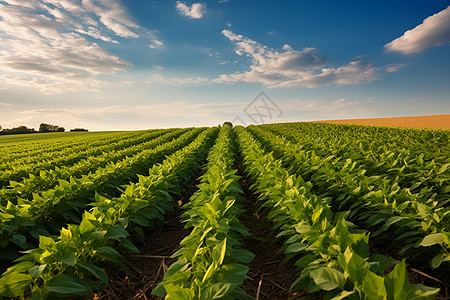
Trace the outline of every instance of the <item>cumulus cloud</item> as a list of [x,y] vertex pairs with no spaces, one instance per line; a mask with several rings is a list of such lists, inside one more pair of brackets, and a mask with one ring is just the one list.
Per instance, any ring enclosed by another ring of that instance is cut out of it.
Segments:
[[194,19],[198,19],[202,18],[206,11],[206,4],[198,3],[193,3],[191,6],[187,5],[180,1],[177,1],[176,8],[179,13],[183,16],[185,16]]
[[296,86],[315,87],[335,84],[339,85],[358,84],[370,82],[376,79],[377,68],[370,63],[361,61],[352,61],[345,65],[335,68],[326,66],[328,62],[327,58],[317,48],[309,47],[302,50],[295,50],[289,45],[285,44],[280,51],[272,49],[249,38],[236,34],[229,30],[223,30],[222,34],[232,42],[235,46],[236,55],[248,57],[251,61],[250,70],[242,73],[223,74],[212,81],[222,83],[245,82],[256,82],[261,83],[269,87],[287,87]]
[[412,29],[407,31],[400,37],[385,45],[384,47],[387,52],[399,52],[403,54],[413,54],[421,52],[426,49],[431,47],[438,46],[450,43],[450,5],[446,9],[425,19],[423,23]]
[[141,28],[129,17],[120,0],[30,0],[26,1],[12,0],[1,0],[0,5],[0,71],[0,76],[4,82],[10,84],[35,87],[45,94],[58,93],[76,90],[95,90],[106,84],[97,76],[126,70],[131,66],[130,62],[123,60],[107,51],[99,45],[96,41],[119,44],[117,38],[135,38],[142,37],[152,39],[152,43],[160,46],[164,43],[156,39],[153,33]]

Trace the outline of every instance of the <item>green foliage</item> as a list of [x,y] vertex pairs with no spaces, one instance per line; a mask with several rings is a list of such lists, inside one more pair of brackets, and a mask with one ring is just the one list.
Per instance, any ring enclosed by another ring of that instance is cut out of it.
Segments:
[[232,142],[232,134],[230,126],[223,126],[216,143],[208,155],[208,163],[206,172],[201,178],[199,189],[184,206],[187,211],[183,214],[187,228],[192,228],[191,233],[180,243],[180,250],[173,255],[179,259],[168,270],[163,280],[153,293],[161,297],[167,297],[171,299],[233,299],[247,297],[241,287],[245,279],[248,268],[241,263],[248,263],[253,259],[254,255],[241,247],[239,240],[244,236],[250,235],[247,230],[239,221],[238,216],[244,211],[240,207],[243,200],[238,182],[239,178],[234,167],[234,158],[236,154]]
[[[365,222],[366,226],[374,231],[372,236],[391,236],[394,230],[397,243],[402,247],[399,251],[400,256],[418,256],[424,253],[430,253],[432,258],[430,265],[436,269],[442,262],[450,261],[450,244],[443,237],[449,235],[450,221],[450,210],[447,204],[450,196],[449,180],[450,150],[448,144],[444,142],[447,132],[439,131],[396,130],[374,128],[347,127],[321,124],[306,124],[299,128],[314,131],[321,130],[320,143],[316,140],[305,144],[295,143],[275,134],[271,130],[304,140],[312,137],[306,133],[294,134],[290,125],[267,125],[260,127],[250,126],[250,130],[260,142],[297,175],[312,183],[314,192],[322,197],[334,197],[340,210],[350,210],[347,218],[355,222]],[[356,136],[348,129],[354,129],[361,135],[360,140],[366,135],[373,137],[369,145],[355,144]],[[392,136],[403,133],[401,141],[387,149],[386,143],[391,144]],[[429,134],[438,146],[422,139]],[[442,237],[431,244],[429,235]],[[341,130],[338,135],[337,129]],[[365,130],[369,132],[359,132]]]
[[65,130],[64,128],[56,125],[47,124],[45,123],[41,123],[39,127],[39,132],[64,132]]
[[267,154],[243,127],[237,127],[239,146],[244,159],[244,164],[249,175],[254,181],[253,189],[260,194],[260,205],[267,209],[269,218],[273,220],[275,226],[280,232],[278,236],[284,239],[283,251],[290,257],[297,256],[301,258],[295,264],[300,267],[301,273],[297,281],[293,284],[293,288],[300,289],[307,288],[309,292],[326,291],[327,297],[335,299],[343,299],[347,297],[355,299],[386,299],[388,294],[409,295],[405,299],[414,299],[409,290],[418,290],[422,293],[438,294],[439,289],[433,289],[417,285],[410,286],[406,275],[406,264],[402,262],[396,266],[394,270],[385,277],[382,276],[385,268],[394,262],[388,258],[381,256],[371,257],[368,248],[368,234],[360,230],[352,229],[352,224],[345,220],[346,213],[333,214],[330,207],[331,198],[314,194],[312,182],[305,182],[302,177],[290,174],[282,165],[282,161],[274,158],[271,153]]
[[[189,130],[179,137],[179,131],[160,136],[136,147],[127,148],[127,151],[112,152],[111,155],[105,155],[103,159],[105,165],[92,172],[84,174],[79,178],[74,177],[76,168],[69,167],[47,172],[42,171],[39,177],[30,175],[29,180],[15,184],[13,192],[26,195],[27,191],[34,191],[30,200],[19,198],[15,204],[9,199],[5,206],[0,206],[0,213],[7,214],[5,218],[0,219],[0,248],[7,248],[12,243],[24,250],[29,249],[30,245],[27,241],[33,242],[33,238],[43,234],[47,235],[51,232],[56,233],[58,228],[69,222],[79,222],[80,213],[95,196],[95,191],[103,193],[111,190],[116,191],[116,186],[126,183],[136,177],[136,174],[144,174],[153,164],[163,160],[165,156],[174,152],[192,141],[202,129],[193,131]],[[36,186],[41,187],[50,182],[57,183],[55,187],[39,192],[32,188]],[[85,161],[86,165],[92,167],[100,162],[94,158]],[[138,154],[128,157],[130,150],[135,151],[141,150]],[[7,190],[3,189],[4,195],[9,195]],[[121,154],[114,157],[117,153]]]
[[151,226],[158,220],[162,220],[164,211],[171,210],[173,205],[172,196],[181,192],[182,186],[176,183],[184,182],[196,172],[201,166],[201,158],[206,156],[207,150],[217,132],[217,128],[211,128],[202,132],[194,141],[184,148],[167,157],[162,164],[153,166],[150,170],[148,176],[139,176],[139,182],[128,185],[122,195],[118,198],[108,199],[97,194],[91,210],[84,212],[81,222],[61,228],[59,236],[39,236],[39,248],[29,250],[21,257],[0,277],[0,296],[29,296],[41,299],[51,299],[62,296],[89,295],[95,290],[99,290],[108,284],[108,277],[101,267],[104,261],[121,265],[124,257],[117,251],[123,244],[125,249],[132,250],[136,249],[128,239],[129,230],[142,225],[134,222],[136,215],[145,216],[145,226]]

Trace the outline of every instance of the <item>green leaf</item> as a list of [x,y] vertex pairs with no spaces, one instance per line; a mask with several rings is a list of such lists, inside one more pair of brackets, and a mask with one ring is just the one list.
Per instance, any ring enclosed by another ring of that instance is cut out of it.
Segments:
[[15,244],[23,249],[26,249],[26,237],[22,234],[13,234],[8,240]]
[[249,251],[244,249],[238,249],[236,250],[235,251],[233,257],[236,261],[246,264],[250,263],[253,259],[254,259],[255,255]]
[[294,263],[296,264],[294,265],[298,266],[299,269],[303,269],[307,267],[310,263],[317,259],[317,256],[316,256],[312,254],[306,254],[308,255],[304,255]]
[[317,220],[320,216],[323,210],[323,207],[321,206],[317,206],[311,218],[313,223],[316,223]]
[[164,285],[165,291],[166,289],[167,295],[171,298],[169,299],[178,300],[190,300],[194,299],[195,295],[195,292],[191,289],[185,288],[181,288],[177,285],[171,284],[173,283],[169,283]]
[[92,291],[89,288],[85,286],[80,283],[80,279],[74,276],[71,276],[63,274],[53,278],[49,281],[45,287],[47,290],[55,293],[67,295],[79,295],[88,294]]
[[311,271],[310,274],[314,281],[317,286],[326,291],[330,291],[339,288],[343,289],[345,282],[345,278],[343,274],[338,270],[327,267],[321,267],[321,268]]
[[223,299],[231,292],[233,287],[235,287],[236,286],[229,283],[225,283],[221,282],[222,283],[216,283],[206,288],[205,292],[201,295],[200,299],[202,300],[219,299]]
[[127,239],[125,239],[121,241],[120,245],[122,246],[132,253],[139,253],[140,251],[132,242]]
[[121,262],[123,258],[116,250],[109,246],[104,246],[100,248],[96,253],[99,257],[104,258],[104,259],[112,262],[119,263]]
[[86,233],[95,229],[95,226],[91,223],[89,219],[83,218],[79,226],[79,230],[81,234],[82,234]]
[[285,253],[298,253],[304,250],[308,247],[308,245],[303,243],[293,243],[286,248]]
[[346,290],[343,291],[334,297],[329,300],[341,300],[346,298],[351,295],[355,293],[357,291],[344,291]]
[[205,273],[202,279],[202,283],[209,279],[214,273],[217,269],[217,265],[215,263],[211,263],[209,267]]
[[116,225],[109,228],[108,229],[106,235],[105,233],[105,237],[110,239],[119,240],[127,237],[128,236],[129,236],[128,232],[120,225]]
[[341,265],[344,269],[349,275],[350,279],[354,282],[362,285],[366,273],[369,268],[369,264],[365,260],[355,253],[352,252],[348,246],[344,254],[339,255],[338,260]]
[[387,296],[386,291],[386,289],[384,285],[384,278],[377,275],[369,270],[368,270],[364,279],[362,287],[362,290],[368,300],[385,300]]
[[57,243],[50,237],[44,236],[40,235],[42,236],[39,236],[39,248],[44,249],[42,250],[47,250],[51,252],[53,248],[53,246]]
[[437,174],[441,174],[445,172],[446,170],[450,165],[450,163],[447,163],[443,165],[437,173]]
[[214,247],[212,251],[212,257],[214,261],[218,266],[222,265],[226,252],[226,246],[227,238],[226,238],[223,240]]
[[47,266],[47,264],[46,264],[39,266],[35,266],[31,268],[28,270],[29,274],[35,278],[39,278]]
[[375,262],[376,264],[370,266],[371,271],[381,274],[382,273],[389,267],[393,265],[396,261],[396,260],[390,257],[383,255],[375,254],[371,256],[370,257],[369,261],[371,262]]
[[409,300],[430,300],[435,299],[435,297],[439,292],[440,289],[438,288],[427,287],[420,284],[415,284],[417,285],[413,285],[410,287],[409,296]]
[[73,266],[75,265],[77,260],[77,256],[72,252],[68,252],[63,256],[59,258],[59,262],[60,261],[68,265]]
[[7,275],[0,278],[0,295],[7,297],[17,297],[25,294],[28,287],[33,281],[33,277],[27,274],[15,273],[11,273]]
[[388,296],[388,298],[394,300],[399,299],[407,299],[408,297],[410,286],[408,279],[406,267],[405,260],[403,260],[398,264],[397,264],[393,270],[385,277],[384,283]]
[[106,287],[109,281],[109,279],[105,271],[102,269],[92,264],[84,263],[78,263],[77,266],[78,266],[82,269],[85,270],[96,277],[97,279],[101,280],[104,285],[102,286]]
[[421,246],[426,247],[431,246],[436,244],[440,244],[444,243],[444,241],[448,240],[448,239],[444,233],[434,233],[426,236],[424,238],[420,244]]
[[437,268],[441,265],[442,261],[442,254],[437,254],[436,257],[435,255],[431,261],[431,265],[432,269],[436,269]]
[[408,217],[396,216],[392,216],[394,217],[389,218],[384,225],[383,225],[381,230],[382,230],[386,231],[390,226],[404,219],[408,219]]

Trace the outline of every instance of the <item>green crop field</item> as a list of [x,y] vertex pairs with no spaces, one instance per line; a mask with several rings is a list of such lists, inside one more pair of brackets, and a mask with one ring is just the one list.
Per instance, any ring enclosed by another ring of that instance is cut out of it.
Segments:
[[449,299],[450,271],[450,163],[449,130],[437,130],[314,123],[281,123],[254,126],[158,129],[145,131],[56,133],[0,136],[0,298],[44,299],[371,299]]

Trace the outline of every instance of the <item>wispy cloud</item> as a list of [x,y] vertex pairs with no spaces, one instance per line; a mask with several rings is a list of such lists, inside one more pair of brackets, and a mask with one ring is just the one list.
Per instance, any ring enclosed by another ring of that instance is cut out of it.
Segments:
[[408,63],[401,63],[399,64],[389,64],[386,68],[386,72],[390,73],[395,72],[396,72],[402,69],[408,65],[410,64]]
[[384,47],[387,52],[399,52],[403,54],[413,54],[421,52],[428,48],[442,45],[450,43],[450,5],[446,9],[425,19],[422,24],[419,25],[413,29],[407,31],[400,37],[385,45]]
[[345,98],[340,98],[336,100],[326,101],[325,100],[319,101],[317,100],[313,101],[298,99],[292,99],[284,103],[280,103],[280,106],[283,111],[287,113],[287,122],[291,114],[295,117],[292,121],[297,121],[300,119],[307,121],[346,118],[353,118],[357,116],[364,117],[369,117],[373,116],[377,113],[371,105],[370,101],[366,100],[361,101],[357,100],[352,101]]
[[177,1],[176,8],[179,13],[183,16],[185,16],[194,19],[199,19],[203,17],[206,12],[206,4],[198,3],[194,3],[190,6],[180,1]]
[[158,45],[162,43],[149,31],[139,27],[128,15],[120,0],[31,0],[27,1],[9,0],[1,0],[0,5],[0,44],[2,48],[0,59],[1,78],[7,83],[34,87],[47,94],[78,90],[94,90],[106,83],[99,79],[99,75],[109,74],[127,70],[132,64],[112,54],[91,39],[103,42],[119,43],[118,38],[136,38],[140,37],[149,38]]
[[10,103],[0,102],[0,106],[10,106],[13,104]]

